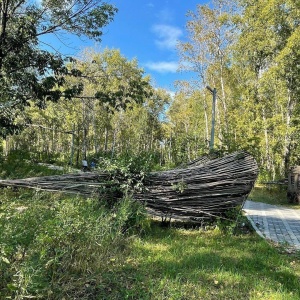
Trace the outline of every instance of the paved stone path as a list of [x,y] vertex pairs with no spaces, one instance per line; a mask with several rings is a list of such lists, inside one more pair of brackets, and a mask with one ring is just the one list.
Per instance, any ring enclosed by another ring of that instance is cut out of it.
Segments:
[[300,210],[296,209],[292,209],[280,206],[272,205],[259,202],[255,202],[247,200],[243,206],[243,210],[249,220],[256,231],[261,237],[269,239],[276,243],[285,245],[289,245],[295,249],[300,250]]

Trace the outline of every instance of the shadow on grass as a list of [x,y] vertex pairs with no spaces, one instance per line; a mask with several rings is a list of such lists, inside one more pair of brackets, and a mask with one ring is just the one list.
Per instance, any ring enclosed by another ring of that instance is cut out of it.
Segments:
[[[132,251],[132,255],[119,265],[115,265],[111,273],[106,274],[105,291],[110,297],[109,299],[146,299],[289,299],[300,299],[299,276],[299,268],[292,265],[299,263],[298,258],[284,256],[255,235],[241,236],[237,237],[222,235],[221,233],[167,229],[154,228],[152,232],[134,244]],[[272,298],[275,294],[277,298]]]

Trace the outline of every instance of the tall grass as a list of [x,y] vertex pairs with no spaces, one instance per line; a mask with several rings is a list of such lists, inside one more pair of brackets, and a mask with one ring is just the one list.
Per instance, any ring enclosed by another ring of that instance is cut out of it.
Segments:
[[10,297],[14,299],[24,299],[28,297],[47,299],[86,299],[96,299],[102,276],[109,270],[112,262],[118,257],[126,254],[129,232],[134,230],[134,219],[136,215],[141,215],[138,210],[143,210],[127,198],[109,210],[96,199],[68,198],[60,195],[52,195],[48,193],[38,193],[19,190],[15,192],[10,189],[5,189],[1,195],[0,230],[1,234],[0,239],[0,298]]
[[40,165],[32,160],[27,152],[17,151],[12,151],[8,156],[4,158],[0,156],[0,179],[5,179],[7,178],[12,179],[39,176],[62,174],[62,171],[50,169],[44,166]]
[[[126,197],[121,201],[109,206],[103,200],[93,198],[87,199],[22,189],[5,188],[0,190],[0,299],[43,299],[56,300],[81,299],[85,300],[101,299],[116,300],[131,299],[158,300],[221,299],[255,299],[300,300],[300,253],[287,255],[283,248],[276,248],[250,231],[245,234],[232,234],[237,230],[232,230],[234,224],[225,224],[230,230],[224,231],[224,223],[186,229],[180,226],[168,228],[162,228],[158,222],[147,220],[143,207]],[[30,170],[36,176],[36,169],[26,166],[22,168],[20,163],[20,173],[10,174],[16,177],[26,176]],[[256,201],[262,197],[257,194]]]
[[291,208],[300,209],[300,205],[294,204],[289,203],[288,199],[287,198],[287,186],[277,185],[269,185],[257,184],[253,189],[250,194],[249,197],[252,201],[268,203],[268,204],[277,205],[282,205]]

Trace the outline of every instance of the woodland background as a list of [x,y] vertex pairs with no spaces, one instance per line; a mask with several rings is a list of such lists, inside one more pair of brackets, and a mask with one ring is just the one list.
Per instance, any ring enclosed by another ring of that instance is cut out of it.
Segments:
[[[198,5],[197,10],[189,13],[189,20],[186,25],[189,42],[179,42],[178,49],[182,68],[195,73],[194,81],[176,82],[177,92],[171,96],[168,92],[153,85],[150,77],[145,75],[137,60],[131,61],[125,58],[119,50],[113,49],[96,50],[87,48],[75,58],[60,63],[64,70],[60,75],[61,81],[47,82],[48,91],[57,91],[49,96],[45,92],[41,98],[27,97],[22,106],[15,105],[17,98],[10,100],[2,93],[1,119],[2,151],[4,156],[14,150],[23,151],[37,161],[61,162],[79,166],[83,157],[87,156],[88,160],[104,157],[137,156],[150,161],[157,166],[172,166],[208,153],[211,127],[212,95],[206,88],[207,84],[217,89],[215,148],[216,153],[226,153],[241,149],[248,150],[260,165],[260,179],[272,179],[285,177],[290,166],[299,164],[299,141],[300,51],[300,3],[295,0],[261,0],[257,1],[247,0],[226,1],[217,0],[210,6]],[[33,71],[32,67],[25,66],[22,72]],[[44,77],[39,74],[37,81]]]

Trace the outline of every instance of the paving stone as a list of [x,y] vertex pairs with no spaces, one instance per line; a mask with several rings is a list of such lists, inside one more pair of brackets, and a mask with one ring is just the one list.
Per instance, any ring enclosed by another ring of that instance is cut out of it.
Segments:
[[256,231],[261,237],[270,239],[276,243],[286,243],[300,251],[300,210],[287,208],[279,206],[273,205],[247,200],[244,205],[243,210],[251,223],[253,227]]

